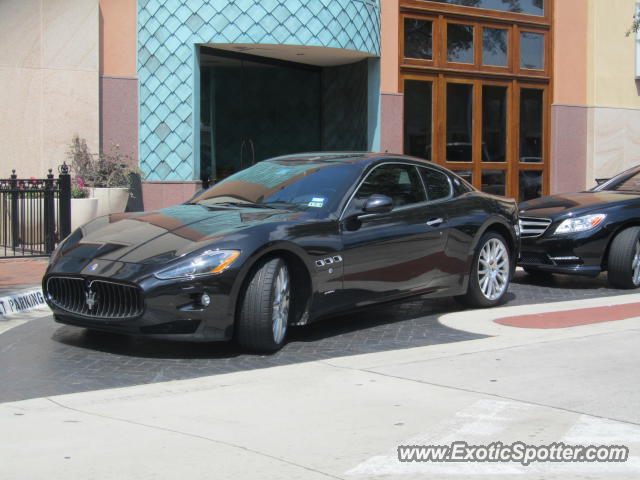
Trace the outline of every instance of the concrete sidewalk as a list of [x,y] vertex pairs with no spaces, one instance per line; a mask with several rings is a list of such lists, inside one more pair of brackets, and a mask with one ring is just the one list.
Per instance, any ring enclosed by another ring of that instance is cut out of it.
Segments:
[[[178,477],[227,479],[414,478],[460,479],[478,476],[485,478],[561,479],[640,478],[640,392],[636,368],[640,361],[640,317],[557,329],[533,329],[498,324],[494,320],[525,314],[577,310],[640,302],[640,294],[620,297],[453,313],[441,317],[447,325],[495,335],[484,339],[333,359],[194,379],[0,404],[0,431],[4,432],[0,455],[0,478],[173,478]],[[614,444],[630,446],[632,457],[626,463],[538,463],[526,467],[513,463],[402,463],[397,460],[397,445],[447,444],[458,439],[476,445],[522,441],[529,444]]]

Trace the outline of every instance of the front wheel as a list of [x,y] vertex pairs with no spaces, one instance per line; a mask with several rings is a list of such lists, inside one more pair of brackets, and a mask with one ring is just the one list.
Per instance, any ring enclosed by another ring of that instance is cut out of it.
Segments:
[[611,286],[623,289],[632,289],[640,286],[640,227],[630,227],[617,234],[612,241],[608,257],[608,279]]
[[239,343],[242,347],[255,352],[274,352],[280,349],[284,344],[288,327],[291,298],[291,291],[289,271],[284,261],[280,258],[275,258],[265,262],[256,269],[247,286],[238,315],[236,329],[236,336]]
[[476,250],[470,274],[468,289],[466,294],[457,298],[467,305],[481,308],[494,306],[502,302],[508,289],[511,273],[511,264],[509,250],[503,237],[496,232],[488,232],[483,235]]

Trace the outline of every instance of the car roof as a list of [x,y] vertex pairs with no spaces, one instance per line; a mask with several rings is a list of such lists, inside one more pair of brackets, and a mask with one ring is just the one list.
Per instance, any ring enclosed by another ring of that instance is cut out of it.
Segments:
[[287,155],[271,158],[266,161],[272,161],[298,163],[308,162],[317,163],[325,162],[330,163],[357,164],[365,165],[389,161],[408,161],[441,168],[432,162],[421,158],[397,154],[393,154],[376,152],[313,152],[306,153]]

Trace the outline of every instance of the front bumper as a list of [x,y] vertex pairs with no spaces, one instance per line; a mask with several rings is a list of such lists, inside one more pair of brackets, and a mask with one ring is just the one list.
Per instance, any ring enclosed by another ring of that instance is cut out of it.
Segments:
[[[231,293],[234,277],[233,272],[227,271],[220,275],[190,280],[158,280],[150,274],[148,266],[118,262],[97,262],[99,266],[89,273],[86,268],[73,268],[73,261],[66,260],[59,261],[48,269],[43,280],[43,292],[57,322],[96,330],[175,340],[204,341],[230,340],[233,333],[233,311]],[[107,281],[137,287],[142,295],[144,306],[141,314],[131,318],[97,317],[82,314],[66,309],[55,300],[48,288],[49,279],[54,277],[79,279],[88,285],[91,281]],[[210,304],[205,307],[200,304],[200,298],[204,292],[210,297]]]
[[586,232],[568,235],[552,235],[547,232],[542,237],[526,238],[521,238],[521,250],[518,265],[524,268],[529,268],[556,273],[575,275],[596,276],[606,269],[605,254],[609,238],[608,233],[603,229],[596,232]]

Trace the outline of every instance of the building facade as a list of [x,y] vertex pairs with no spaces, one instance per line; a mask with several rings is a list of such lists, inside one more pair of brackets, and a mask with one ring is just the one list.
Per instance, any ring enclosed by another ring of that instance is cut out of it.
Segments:
[[5,145],[4,169],[16,168],[28,175],[39,175],[62,162],[73,134],[86,139],[91,151],[117,151],[131,157],[144,173],[143,196],[146,209],[179,203],[201,188],[267,157],[303,151],[368,150],[409,154],[429,159],[454,170],[484,191],[523,200],[544,194],[592,187],[595,178],[609,176],[640,161],[640,89],[635,62],[639,41],[625,35],[637,6],[634,0],[218,0],[67,0],[59,2],[5,0],[0,7],[0,75],[0,99],[7,109],[0,119],[0,144]]

